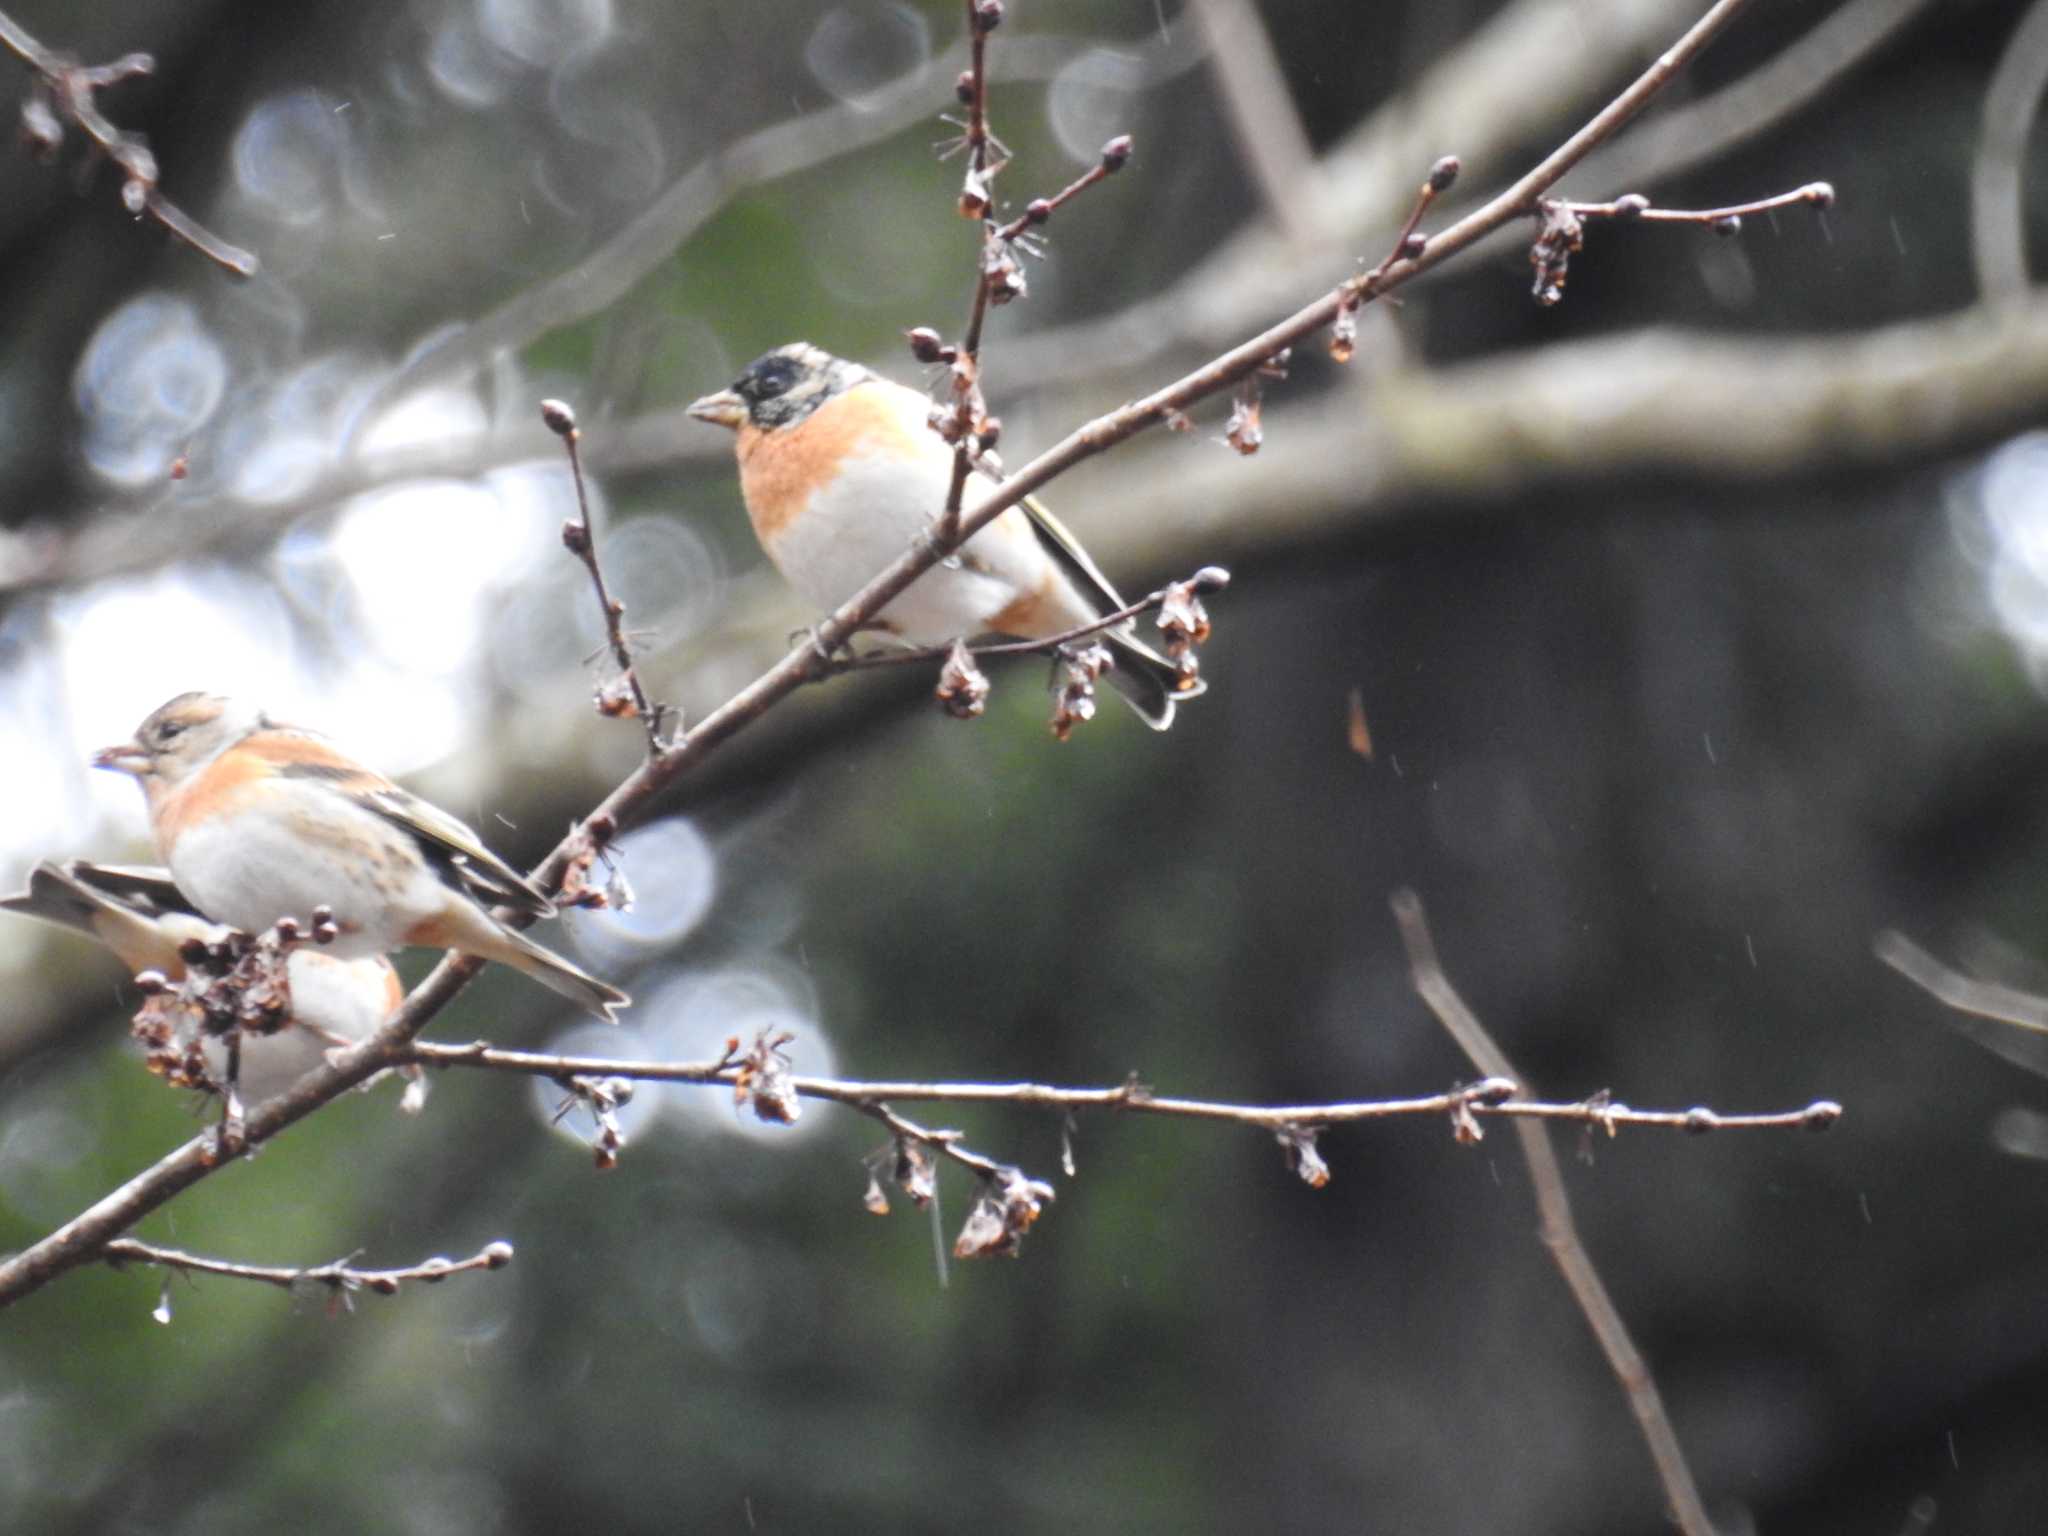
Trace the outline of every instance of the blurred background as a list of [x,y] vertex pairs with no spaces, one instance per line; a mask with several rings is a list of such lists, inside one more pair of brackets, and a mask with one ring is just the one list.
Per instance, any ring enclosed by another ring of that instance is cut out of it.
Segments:
[[[1564,189],[1697,208],[1830,180],[1839,204],[1749,220],[1741,234],[1594,226],[1558,308],[1533,304],[1524,225],[1369,312],[1349,368],[1309,350],[1267,395],[1265,451],[1247,461],[1222,444],[1223,403],[1066,476],[1050,498],[1127,589],[1226,563],[1205,697],[1161,737],[1112,707],[1063,747],[1050,740],[1042,663],[1005,665],[979,724],[939,718],[923,675],[849,678],[792,699],[685,783],[624,846],[637,908],[543,935],[637,995],[626,1026],[598,1037],[521,977],[487,973],[431,1035],[694,1058],[778,1025],[802,1068],[872,1078],[1149,1082],[1162,1092],[1261,1102],[1434,1093],[1473,1073],[1409,990],[1388,893],[1419,890],[1451,976],[1539,1092],[1734,1111],[1845,1103],[1833,1134],[1559,1136],[1587,1245],[1650,1362],[1722,1530],[2027,1531],[2048,1495],[2038,1429],[2048,1408],[2048,1083],[1974,1044],[1869,950],[1886,924],[2001,981],[2047,981],[2048,295],[2029,285],[2048,223],[2047,4],[1851,0],[1757,7]],[[11,0],[5,12],[43,43],[97,61],[147,49],[158,70],[103,95],[116,122],[149,135],[170,198],[263,263],[241,282],[122,211],[116,177],[79,156],[0,165],[0,886],[45,856],[146,857],[140,797],[85,759],[182,689],[236,691],[327,732],[532,861],[639,758],[639,728],[593,717],[598,615],[556,532],[573,502],[538,400],[574,403],[596,475],[600,537],[657,694],[696,718],[771,661],[806,621],[751,542],[723,435],[680,414],[764,349],[801,337],[915,382],[904,327],[960,328],[977,244],[937,145],[962,59],[960,5],[889,0],[427,0],[307,9],[229,0]],[[1620,1392],[1546,1255],[1511,1136],[1463,1149],[1435,1122],[1331,1132],[1332,1185],[1310,1191],[1252,1131],[1091,1115],[1063,1178],[1056,1118],[931,1110],[1060,1190],[1019,1260],[937,1269],[928,1219],[861,1209],[872,1122],[814,1103],[794,1130],[756,1126],[720,1092],[642,1092],[619,1170],[592,1172],[588,1121],[520,1081],[447,1074],[416,1119],[386,1089],[343,1101],[146,1221],[139,1235],[249,1262],[401,1264],[509,1239],[514,1266],[342,1310],[243,1284],[86,1269],[0,1317],[0,1524],[44,1532],[727,1530],[1629,1532],[1665,1529],[1661,1497]],[[1128,130],[1131,168],[1057,216],[1027,300],[992,317],[985,374],[1012,464],[1377,261],[1433,159],[1465,159],[1437,229],[1555,145],[1691,23],[1699,0],[1015,1],[990,51],[1008,205],[1054,190]],[[196,1131],[206,1109],[144,1074],[125,1035],[134,991],[103,952],[13,919],[0,924],[0,1246],[28,1243]],[[947,1238],[972,1192],[943,1176]],[[1354,689],[1375,750],[1346,745]]]

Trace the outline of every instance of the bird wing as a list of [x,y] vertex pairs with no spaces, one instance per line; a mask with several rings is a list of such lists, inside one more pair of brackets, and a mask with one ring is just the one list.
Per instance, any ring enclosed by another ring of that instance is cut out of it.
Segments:
[[1027,495],[1020,504],[1040,543],[1074,584],[1104,612],[1120,609],[1126,604],[1109,580],[1066,527],[1036,498]]
[[179,913],[204,920],[204,916],[177,887],[169,871],[159,866],[103,865],[91,861],[74,859],[65,863],[64,870],[70,881],[103,895],[153,914]]
[[469,894],[489,905],[502,905],[538,918],[553,916],[556,909],[546,894],[501,858],[489,851],[472,829],[436,807],[399,788],[388,785],[381,790],[358,796],[360,803],[415,839],[430,862],[442,867]]
[[371,770],[348,759],[315,734],[293,730],[275,732],[280,739],[244,743],[271,759],[280,777],[315,783],[380,817],[415,840],[424,856],[450,881],[477,899],[538,917],[554,916],[555,908],[545,893],[484,846],[477,834],[465,824]]

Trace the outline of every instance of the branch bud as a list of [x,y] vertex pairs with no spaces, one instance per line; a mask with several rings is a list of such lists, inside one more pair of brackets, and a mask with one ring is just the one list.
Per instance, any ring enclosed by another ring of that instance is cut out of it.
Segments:
[[555,434],[566,438],[576,434],[576,422],[573,410],[567,403],[556,399],[544,399],[540,404],[540,411],[543,422]]
[[1447,155],[1435,162],[1430,171],[1427,184],[1432,194],[1441,194],[1449,190],[1462,170],[1461,160],[1456,155]]
[[1102,147],[1100,164],[1106,173],[1113,173],[1121,170],[1131,157],[1134,146],[1132,137],[1127,134],[1112,138]]

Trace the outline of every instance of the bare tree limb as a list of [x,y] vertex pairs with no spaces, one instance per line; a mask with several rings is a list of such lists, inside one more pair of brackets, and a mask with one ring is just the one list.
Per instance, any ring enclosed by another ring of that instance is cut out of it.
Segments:
[[[1522,1091],[1503,1073],[1484,1083],[1422,1097],[1265,1106],[1159,1096],[1134,1078],[1116,1086],[1062,1087],[1031,1083],[1006,1084],[851,1080],[793,1075],[788,1084],[797,1096],[862,1108],[900,1102],[999,1104],[1042,1110],[1110,1109],[1137,1114],[1234,1123],[1265,1130],[1336,1125],[1399,1118],[1448,1116],[1466,1107],[1475,1115],[1578,1123],[1606,1129],[1627,1126],[1699,1132],[1715,1129],[1825,1129],[1841,1116],[1840,1106],[1825,1100],[1791,1110],[1733,1115],[1699,1107],[1680,1110],[1638,1110],[1599,1094],[1578,1102],[1545,1102],[1505,1096]],[[729,1058],[694,1063],[579,1056],[501,1049],[480,1041],[456,1046],[416,1040],[396,1056],[401,1062],[439,1068],[469,1068],[554,1079],[574,1076],[734,1087],[745,1070]]]
[[101,1252],[103,1260],[114,1267],[132,1263],[258,1282],[290,1290],[321,1286],[341,1296],[365,1289],[381,1295],[396,1295],[404,1282],[437,1283],[453,1275],[503,1268],[513,1260],[513,1245],[499,1240],[466,1259],[431,1258],[409,1267],[379,1270],[353,1267],[351,1257],[316,1266],[291,1268],[253,1265],[206,1257],[125,1237],[108,1243]]
[[[1578,1234],[1559,1165],[1545,1129],[1536,1123],[1515,1128],[1528,1166],[1540,1216],[1542,1240],[1561,1271],[1619,1381],[1649,1449],[1672,1513],[1685,1536],[1715,1536],[1712,1526],[1654,1380]],[[1439,962],[1419,897],[1406,889],[1396,892],[1391,903],[1409,955],[1415,990],[1479,1071],[1514,1080],[1512,1063],[1458,994]]]

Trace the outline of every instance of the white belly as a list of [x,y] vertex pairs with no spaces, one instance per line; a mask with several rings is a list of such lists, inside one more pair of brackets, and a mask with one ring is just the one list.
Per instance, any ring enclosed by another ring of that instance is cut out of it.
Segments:
[[[366,956],[402,947],[405,932],[441,907],[446,892],[406,838],[382,819],[319,786],[279,782],[250,809],[229,819],[188,824],[166,857],[180,890],[211,919],[256,934],[288,915],[309,928],[314,908],[330,907],[343,935],[325,951],[339,958]],[[312,851],[322,846],[347,848],[348,853],[324,856]]]
[[[831,491],[814,497],[804,513],[782,530],[769,554],[806,603],[825,611],[836,607],[908,550],[944,504],[951,474],[950,456],[927,457],[914,467],[857,454],[844,463]],[[990,618],[1024,595],[1040,589],[1053,569],[1022,511],[1011,508],[970,541],[960,555],[926,573],[888,605],[882,616],[894,631],[912,645],[931,645],[988,631]],[[987,493],[989,483],[977,476],[968,486],[967,502]],[[1073,624],[1085,623],[1093,615],[1075,595]]]

